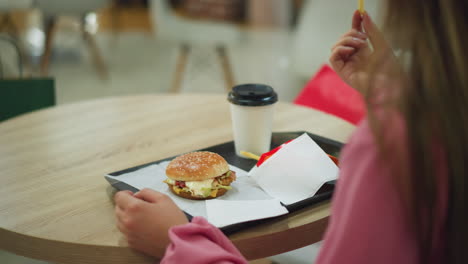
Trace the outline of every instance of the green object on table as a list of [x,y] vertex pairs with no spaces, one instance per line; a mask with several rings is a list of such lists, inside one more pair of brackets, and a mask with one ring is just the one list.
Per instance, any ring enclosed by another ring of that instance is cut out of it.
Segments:
[[24,79],[4,80],[0,80],[0,121],[3,121],[21,114],[37,110],[55,105],[55,84],[54,79],[47,78],[45,79]]

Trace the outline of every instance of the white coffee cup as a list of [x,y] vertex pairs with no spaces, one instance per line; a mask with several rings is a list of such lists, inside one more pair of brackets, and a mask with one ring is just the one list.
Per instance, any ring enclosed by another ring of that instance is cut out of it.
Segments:
[[228,100],[231,104],[231,114],[234,140],[235,150],[237,155],[243,157],[239,152],[245,151],[260,155],[270,150],[272,131],[272,125],[274,113],[274,105],[278,100],[278,96],[270,86],[261,84],[244,84],[233,87],[228,96]]

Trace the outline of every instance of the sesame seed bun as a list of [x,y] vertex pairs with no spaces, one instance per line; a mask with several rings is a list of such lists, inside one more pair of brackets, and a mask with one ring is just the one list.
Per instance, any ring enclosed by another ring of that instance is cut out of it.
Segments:
[[202,151],[200,152],[193,152],[179,156],[171,161],[166,168],[166,174],[168,178],[178,181],[201,181],[217,177],[229,171],[229,166],[225,159],[219,155],[212,152]]

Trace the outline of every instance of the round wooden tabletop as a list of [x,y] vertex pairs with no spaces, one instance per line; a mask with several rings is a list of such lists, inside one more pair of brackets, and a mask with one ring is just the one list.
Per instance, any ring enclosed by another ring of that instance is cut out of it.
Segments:
[[[59,263],[81,264],[94,263],[105,264],[154,263],[154,260],[128,248],[116,226],[112,198],[115,191],[104,178],[104,174],[222,143],[232,140],[229,104],[223,95],[146,95],[137,96],[108,98],[59,106],[23,115],[0,124],[0,248],[24,256]],[[326,226],[329,213],[329,202],[324,202],[270,222],[241,231],[229,237],[248,259],[255,259],[277,254],[301,247],[319,241]],[[353,130],[353,125],[324,113],[286,103],[277,103],[273,128],[275,132],[286,131],[306,131],[344,142]]]

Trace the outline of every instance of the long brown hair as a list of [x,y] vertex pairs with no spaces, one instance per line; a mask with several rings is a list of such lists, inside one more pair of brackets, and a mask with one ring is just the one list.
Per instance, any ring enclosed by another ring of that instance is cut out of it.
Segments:
[[[408,139],[408,152],[411,161],[406,174],[399,186],[408,196],[406,202],[420,250],[419,255],[422,263],[430,263],[434,244],[437,239],[433,231],[439,194],[437,175],[439,160],[434,154],[435,141],[442,148],[447,162],[448,186],[448,208],[443,238],[445,242],[444,256],[446,263],[462,264],[468,262],[468,184],[467,180],[468,176],[468,1],[458,0],[388,0],[385,10],[386,16],[384,31],[390,41],[407,55],[404,68],[405,81],[396,103],[406,122],[406,132]],[[376,135],[379,140],[379,128]],[[372,122],[372,115],[368,116]]]

